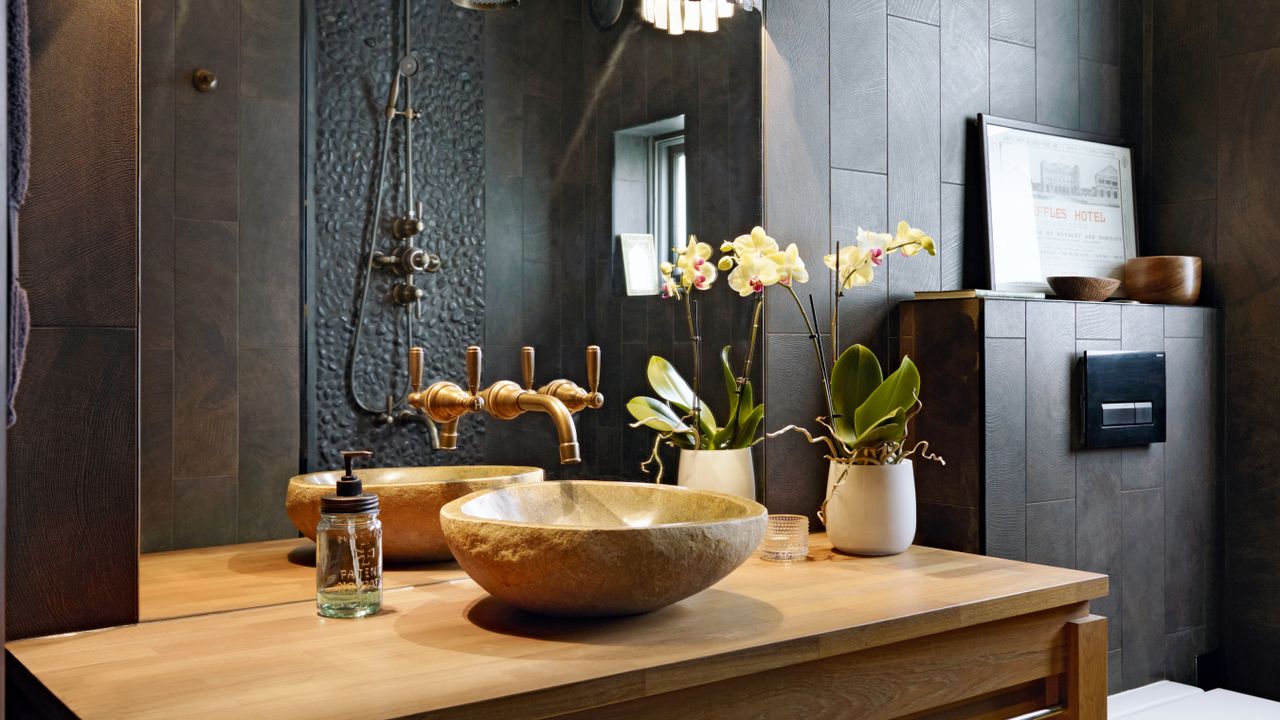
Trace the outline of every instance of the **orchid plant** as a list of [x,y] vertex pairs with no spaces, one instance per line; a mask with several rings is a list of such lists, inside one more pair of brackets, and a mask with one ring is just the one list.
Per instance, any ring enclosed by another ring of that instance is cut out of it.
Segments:
[[830,374],[816,324],[812,296],[808,310],[801,301],[794,285],[808,281],[808,275],[793,243],[781,253],[760,227],[752,231],[751,242],[733,244],[733,262],[742,274],[735,285],[732,274],[729,282],[742,294],[761,293],[771,284],[782,285],[794,301],[808,330],[821,374],[823,396],[827,413],[816,421],[830,432],[817,438],[806,429],[792,425],[766,436],[771,437],[793,430],[801,433],[812,443],[826,443],[830,460],[848,464],[895,464],[918,452],[923,457],[942,460],[928,452],[927,441],[907,448],[908,423],[920,410],[920,373],[910,358],[904,358],[898,370],[885,378],[875,354],[860,344],[839,351],[839,299],[845,290],[869,285],[874,281],[875,271],[894,253],[910,257],[922,251],[936,255],[935,241],[903,220],[894,235],[858,229],[857,242],[823,258],[824,264],[836,274],[836,294],[831,329],[833,365]]
[[[760,325],[762,295],[757,297],[753,313],[751,338],[741,373],[734,373],[730,360],[731,347],[725,346],[720,353],[721,367],[728,397],[728,407],[724,425],[719,424],[715,414],[701,399],[701,341],[698,308],[694,293],[711,289],[720,271],[729,272],[729,285],[737,290],[744,283],[742,268],[734,269],[732,260],[728,256],[712,264],[713,248],[691,236],[685,246],[675,249],[675,263],[665,262],[661,265],[663,297],[682,302],[693,352],[693,381],[691,386],[665,358],[651,356],[647,369],[647,378],[657,397],[637,396],[628,401],[627,408],[636,421],[631,427],[646,427],[656,432],[652,453],[641,467],[647,472],[651,463],[657,466],[656,482],[661,482],[664,469],[659,451],[662,445],[686,450],[719,450],[748,448],[764,439],[758,434],[764,413],[763,405],[756,403],[750,377]],[[770,284],[778,282],[777,266],[770,264],[761,271],[772,273],[767,278]],[[751,236],[743,236],[734,243],[751,241]],[[745,297],[753,293],[738,291]]]

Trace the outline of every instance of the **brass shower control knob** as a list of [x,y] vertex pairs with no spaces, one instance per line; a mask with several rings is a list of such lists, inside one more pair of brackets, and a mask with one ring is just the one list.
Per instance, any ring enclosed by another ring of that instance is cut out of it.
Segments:
[[217,88],[218,84],[218,78],[211,70],[200,68],[193,73],[192,80],[193,85],[199,92],[206,93],[210,92]]

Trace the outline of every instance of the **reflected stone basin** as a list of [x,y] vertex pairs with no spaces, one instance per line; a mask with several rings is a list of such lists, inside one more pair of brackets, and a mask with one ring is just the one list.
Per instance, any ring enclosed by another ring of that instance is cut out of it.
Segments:
[[509,604],[538,613],[570,617],[598,617],[644,613],[679,601],[715,584],[748,559],[764,536],[766,508],[749,499],[718,493],[643,483],[584,481],[561,481],[515,486],[479,492],[446,504],[439,513],[446,539],[460,565],[485,591]]
[[[531,483],[543,481],[544,473],[541,468],[518,466],[437,466],[409,468],[368,468],[355,471],[366,491],[379,495],[380,516],[383,526],[383,555],[386,562],[423,562],[448,560],[452,557],[441,531],[439,512],[442,505],[477,491],[501,487],[515,483]],[[315,540],[315,529],[319,519],[321,497],[333,494],[336,482],[342,475],[341,470],[295,476],[289,482],[285,507],[295,527],[309,538]]]

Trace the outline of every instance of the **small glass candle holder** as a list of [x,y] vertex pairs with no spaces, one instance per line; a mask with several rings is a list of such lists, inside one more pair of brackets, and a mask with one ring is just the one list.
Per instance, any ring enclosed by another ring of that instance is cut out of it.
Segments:
[[770,514],[768,519],[761,555],[762,560],[777,562],[791,562],[804,560],[808,554],[809,523],[807,516],[790,514]]

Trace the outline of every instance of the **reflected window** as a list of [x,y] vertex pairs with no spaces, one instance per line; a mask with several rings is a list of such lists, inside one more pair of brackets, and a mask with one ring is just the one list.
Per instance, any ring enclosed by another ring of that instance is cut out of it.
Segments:
[[[684,116],[681,115],[614,132],[613,213],[613,237],[620,247],[623,236],[629,236],[634,244],[640,234],[650,236],[657,254],[651,270],[656,276],[658,263],[671,259],[674,248],[683,246],[689,232],[687,213],[687,165]],[[646,273],[650,270],[626,267],[628,294],[649,294],[635,291],[639,271]]]

